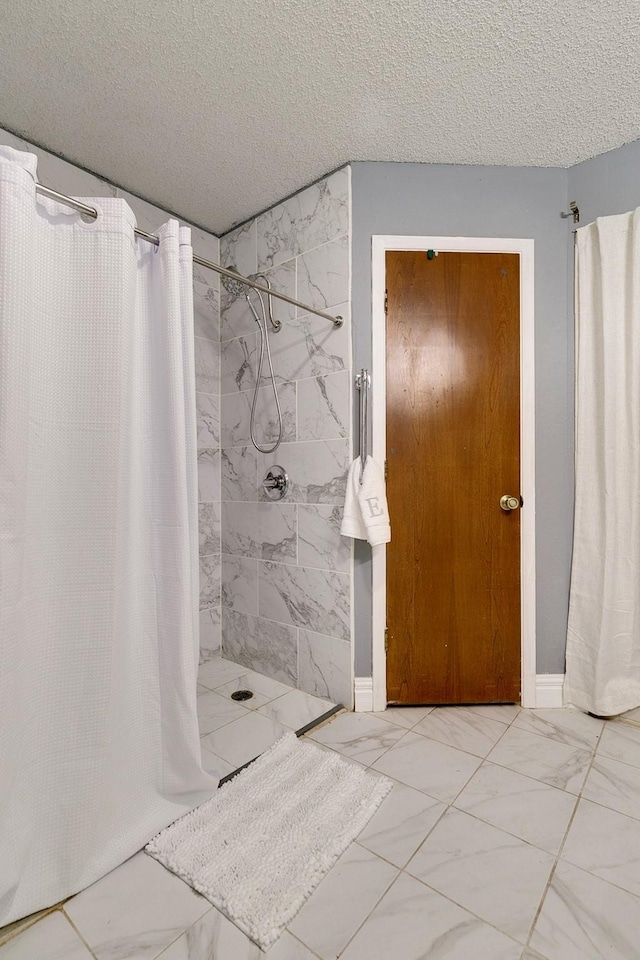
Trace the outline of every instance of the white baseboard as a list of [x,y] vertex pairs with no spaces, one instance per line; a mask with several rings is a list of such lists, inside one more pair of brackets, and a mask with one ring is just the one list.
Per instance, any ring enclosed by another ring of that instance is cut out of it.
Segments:
[[354,684],[355,703],[354,708],[355,712],[373,712],[373,677],[355,677]]
[[[563,694],[564,674],[537,674],[535,688],[535,708],[558,708],[563,706]],[[374,708],[373,701],[373,677],[356,677],[354,683],[355,701],[354,712],[372,712]]]
[[564,674],[536,674],[536,699],[535,704],[537,708],[557,708],[563,706],[563,694]]

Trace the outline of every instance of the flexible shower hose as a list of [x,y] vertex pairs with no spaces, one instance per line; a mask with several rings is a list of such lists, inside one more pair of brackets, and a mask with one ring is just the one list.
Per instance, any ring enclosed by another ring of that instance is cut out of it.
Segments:
[[[260,352],[250,417],[250,435],[253,445],[260,453],[267,454],[274,452],[280,445],[283,433],[283,419],[275,381],[266,322],[267,313],[261,292],[256,290],[262,309],[262,322],[256,310],[251,301],[249,291],[245,291],[245,296],[260,331]],[[271,382],[276,406],[278,421],[278,438],[272,446],[266,447],[260,446],[254,436],[255,420],[255,414],[258,393],[260,386],[265,350],[265,344]]]

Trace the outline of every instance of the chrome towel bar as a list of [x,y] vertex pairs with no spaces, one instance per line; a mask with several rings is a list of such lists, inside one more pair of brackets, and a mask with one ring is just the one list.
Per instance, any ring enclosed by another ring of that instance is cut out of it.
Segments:
[[368,427],[369,413],[368,408],[369,392],[371,385],[371,377],[367,369],[361,369],[360,373],[355,376],[355,383],[360,395],[359,408],[359,450],[361,461],[359,481],[362,485],[364,470],[368,454]]

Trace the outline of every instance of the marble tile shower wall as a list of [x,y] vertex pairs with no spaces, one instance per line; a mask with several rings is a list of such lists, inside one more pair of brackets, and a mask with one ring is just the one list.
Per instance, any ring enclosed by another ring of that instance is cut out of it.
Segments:
[[[208,660],[220,650],[220,448],[219,399],[220,389],[219,366],[219,287],[218,274],[194,264],[195,363],[197,384],[200,547],[200,660]],[[38,177],[41,182],[66,195],[86,197],[123,197],[135,213],[138,228],[153,234],[170,216],[167,212],[5,131],[0,130],[0,143],[35,154],[38,158]],[[219,239],[192,225],[191,230],[194,254],[214,262],[219,261]]]
[[[222,655],[313,694],[351,705],[351,544],[339,534],[347,471],[351,456],[350,207],[350,168],[342,169],[221,238],[221,263],[249,276],[265,275],[276,288],[311,305],[345,317],[344,326],[335,329],[329,322],[274,299],[274,315],[283,322],[281,330],[269,336],[284,425],[283,443],[274,454],[259,454],[250,443],[249,423],[259,350],[259,331],[243,296],[237,297],[221,288],[220,336],[221,370],[221,461]],[[277,434],[275,402],[264,369],[258,392],[256,427],[258,443],[269,446]],[[290,476],[290,488],[284,500],[270,503],[260,485],[270,465],[281,464]]]

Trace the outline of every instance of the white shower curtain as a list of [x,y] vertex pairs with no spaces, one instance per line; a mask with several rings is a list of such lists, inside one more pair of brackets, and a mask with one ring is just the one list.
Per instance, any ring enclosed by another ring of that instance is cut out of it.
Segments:
[[602,218],[577,231],[576,330],[576,504],[564,701],[601,716],[615,715],[640,705],[640,208],[633,213]]
[[197,630],[197,509],[190,233],[171,220],[161,229],[159,248],[134,238],[134,215],[122,199],[85,200],[100,211],[96,222],[87,222],[67,207],[35,196],[36,157],[0,146],[0,926],[79,891],[141,848],[156,832],[210,796],[217,783],[201,770],[196,712]]

